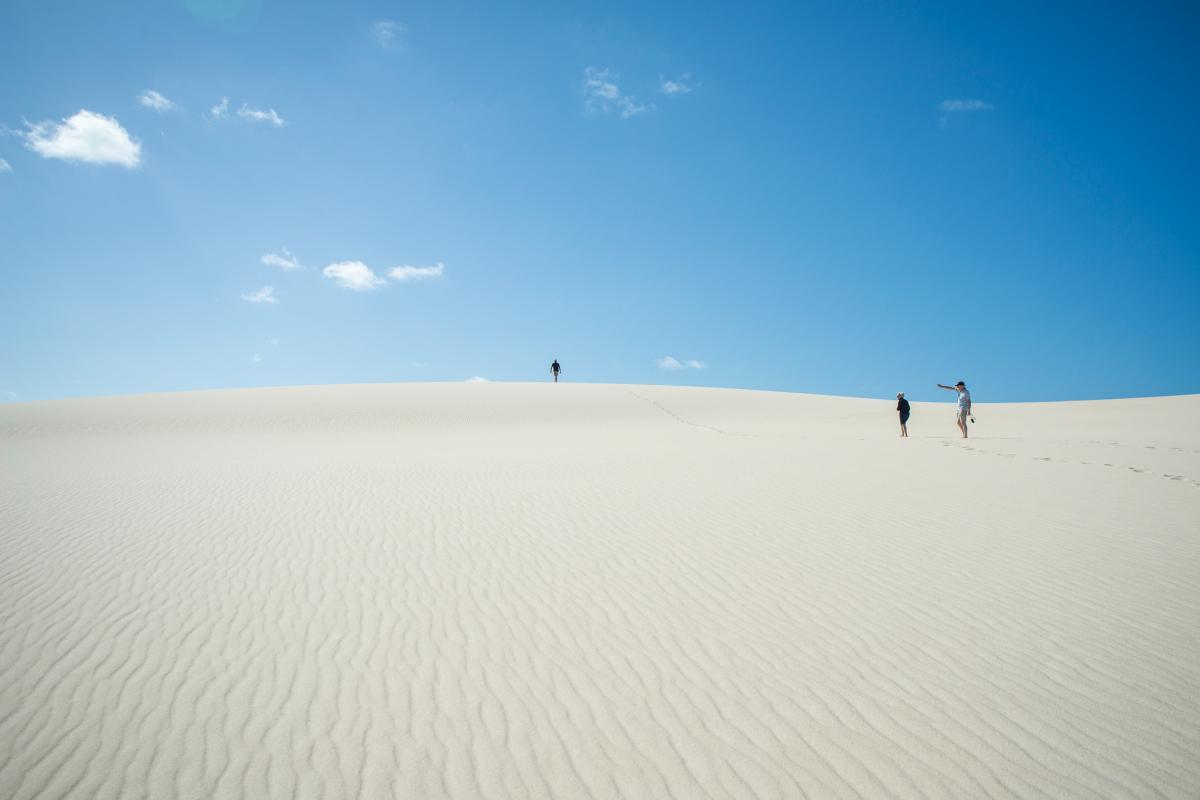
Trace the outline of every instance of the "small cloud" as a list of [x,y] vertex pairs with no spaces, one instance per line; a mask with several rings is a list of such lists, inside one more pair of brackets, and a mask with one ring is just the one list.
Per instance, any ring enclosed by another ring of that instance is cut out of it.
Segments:
[[681,361],[669,355],[658,360],[656,364],[658,368],[669,371],[679,371],[689,369],[703,370],[707,367],[705,362],[694,359]]
[[389,49],[400,42],[399,40],[407,30],[404,24],[390,20],[379,20],[372,27],[372,36],[376,44],[383,49]]
[[12,170],[11,165],[4,159],[0,157],[0,172],[11,172]]
[[426,368],[430,366],[429,363],[416,360],[411,362],[412,366],[416,368]]
[[35,124],[26,123],[28,128],[24,136],[27,147],[43,157],[97,164],[117,164],[131,169],[140,165],[140,142],[132,138],[116,119],[82,109],[74,115],[58,124],[48,121]]
[[609,70],[595,67],[586,67],[582,84],[585,97],[585,110],[590,113],[610,114],[616,113],[623,118],[629,118],[649,110],[654,106],[639,102],[636,98],[621,91],[616,81],[619,75]]
[[277,127],[282,127],[286,124],[286,120],[279,116],[274,109],[265,110],[250,107],[243,103],[236,113],[242,118],[252,122],[267,122]]
[[280,343],[280,339],[277,337],[273,337],[268,339],[267,339],[265,343],[270,346],[274,347],[278,347]]
[[994,106],[981,100],[975,99],[967,100],[944,100],[938,106],[939,110],[945,112],[974,112],[979,111],[992,110]]
[[258,354],[253,354],[250,359],[251,363],[258,364],[262,363],[263,361],[262,357]]
[[385,283],[385,279],[378,276],[366,265],[359,261],[347,261],[329,265],[324,268],[323,274],[327,277],[335,280],[338,286],[355,291],[371,291]]
[[17,392],[5,390],[7,391],[0,393],[5,401],[12,401],[16,400],[18,396]]
[[137,101],[143,106],[154,110],[161,113],[176,108],[176,104],[155,90],[147,90],[137,97]]
[[274,287],[267,285],[256,291],[246,294],[242,294],[241,297],[245,302],[256,303],[277,304],[279,302],[274,293]]
[[663,94],[670,95],[689,94],[699,85],[693,81],[691,73],[685,73],[681,76],[673,80],[659,76],[660,86],[660,90]]
[[228,118],[229,101],[228,97],[222,97],[219,103],[211,107],[209,113],[209,117],[216,119],[223,119]]
[[273,253],[266,254],[260,257],[260,262],[265,265],[277,267],[284,271],[290,271],[303,268],[296,257],[288,251],[287,247],[282,247],[281,250],[282,255]]
[[392,279],[403,282],[411,280],[418,280],[443,277],[444,269],[444,264],[439,262],[432,266],[401,266],[391,268],[387,273]]
[[490,382],[486,378],[479,376],[474,376],[463,381],[466,383],[483,383]]

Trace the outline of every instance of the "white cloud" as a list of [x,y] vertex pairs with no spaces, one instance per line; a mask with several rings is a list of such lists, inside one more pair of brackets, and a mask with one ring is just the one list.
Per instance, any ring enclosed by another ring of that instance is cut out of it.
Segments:
[[237,111],[238,116],[249,121],[256,122],[267,122],[277,127],[282,127],[286,124],[286,120],[279,116],[274,109],[265,110],[250,107],[244,104]]
[[440,262],[432,266],[401,266],[392,268],[387,272],[388,276],[395,280],[401,281],[418,280],[430,278],[438,278],[442,276],[444,272],[444,264]]
[[12,170],[11,165],[4,159],[0,157],[0,172],[11,172]]
[[251,363],[258,364],[262,363],[263,359],[259,354],[253,354],[250,359]]
[[474,376],[464,381],[466,383],[483,383],[490,382],[486,378],[479,376]]
[[370,291],[386,283],[385,279],[378,276],[366,265],[359,261],[347,261],[329,265],[324,268],[323,273],[326,277],[334,279],[340,287],[356,291]]
[[657,367],[664,370],[673,371],[679,371],[687,369],[692,369],[701,370],[707,367],[705,362],[694,359],[681,361],[669,355],[659,359],[656,363]]
[[684,94],[691,93],[697,85],[692,81],[692,77],[690,73],[685,73],[678,78],[673,80],[663,78],[660,74],[659,79],[661,92],[668,95]]
[[217,119],[223,119],[228,118],[229,101],[228,97],[222,97],[219,103],[211,107],[209,113],[210,117]]
[[406,31],[406,26],[401,23],[390,20],[380,20],[372,25],[372,35],[377,45],[384,49],[390,49]]
[[639,102],[636,98],[621,91],[616,81],[619,75],[609,70],[595,67],[588,67],[584,70],[583,85],[585,100],[585,109],[590,113],[600,113],[604,114],[617,113],[623,118],[629,118],[649,110],[654,106]]
[[14,400],[18,397],[18,393],[13,391],[6,390],[2,393],[5,400]]
[[944,112],[952,112],[957,111],[970,112],[988,110],[995,108],[990,104],[981,100],[975,99],[968,100],[944,100],[938,105],[938,109]]
[[137,97],[137,101],[143,106],[152,109],[161,113],[175,108],[176,104],[155,90],[147,90]]
[[127,168],[137,167],[140,163],[140,142],[132,138],[116,119],[82,109],[60,124],[47,121],[35,124],[27,124],[28,130],[24,135],[27,147],[45,158],[53,158],[97,164],[118,164]]
[[273,337],[266,340],[266,344],[273,347],[278,347],[280,343],[280,339],[277,337]]
[[287,247],[282,247],[281,250],[282,255],[273,253],[266,254],[260,257],[260,262],[265,265],[277,267],[284,271],[290,271],[303,268],[296,257],[288,251]]
[[256,291],[246,294],[241,295],[242,299],[251,303],[260,303],[275,304],[279,302],[274,293],[274,287],[267,285]]

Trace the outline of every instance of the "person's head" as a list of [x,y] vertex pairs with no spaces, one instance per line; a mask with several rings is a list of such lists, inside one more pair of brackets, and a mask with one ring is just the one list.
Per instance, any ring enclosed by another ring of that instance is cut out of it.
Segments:
[[966,387],[965,383],[961,380],[956,384],[956,388],[961,389],[965,389]]
[[898,392],[896,396],[898,400],[899,399],[903,399],[904,395],[904,393],[902,392]]

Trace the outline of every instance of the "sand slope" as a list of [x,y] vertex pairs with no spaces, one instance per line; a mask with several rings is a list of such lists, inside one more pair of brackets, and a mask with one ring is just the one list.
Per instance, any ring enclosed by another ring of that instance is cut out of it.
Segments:
[[950,405],[914,404],[910,441],[897,439],[891,402],[739,391],[602,385],[422,384],[208,392],[0,406],[0,798],[507,798],[1200,797],[1200,397],[978,407],[973,440],[954,439]]

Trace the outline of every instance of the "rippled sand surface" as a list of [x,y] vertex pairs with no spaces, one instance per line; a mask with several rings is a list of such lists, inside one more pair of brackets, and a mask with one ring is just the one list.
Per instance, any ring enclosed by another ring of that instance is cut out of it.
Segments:
[[972,440],[955,439],[951,406],[915,403],[908,441],[898,439],[892,402],[728,390],[605,385],[423,384],[260,389],[0,405],[0,798],[31,798],[1198,798],[1200,785],[1200,397],[978,406]]

